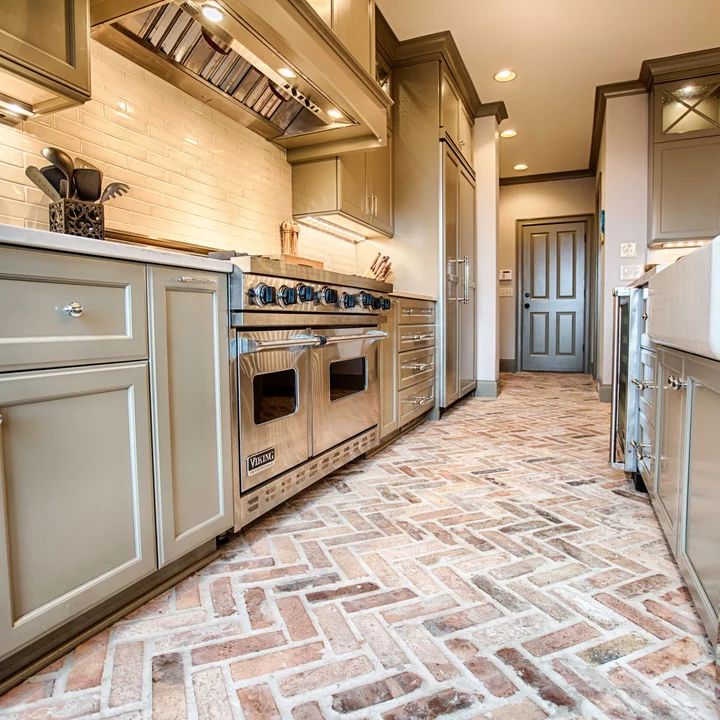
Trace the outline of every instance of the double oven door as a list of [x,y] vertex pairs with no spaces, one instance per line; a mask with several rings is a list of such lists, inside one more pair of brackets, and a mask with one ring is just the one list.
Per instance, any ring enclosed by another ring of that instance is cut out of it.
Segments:
[[238,406],[240,430],[240,473],[241,491],[246,492],[342,442],[376,425],[379,420],[379,396],[376,342],[388,334],[373,327],[362,327],[313,331],[302,329],[238,332]]

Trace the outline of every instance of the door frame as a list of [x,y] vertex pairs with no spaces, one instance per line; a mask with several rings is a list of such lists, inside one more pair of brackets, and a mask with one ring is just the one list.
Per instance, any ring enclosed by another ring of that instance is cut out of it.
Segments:
[[522,335],[523,327],[522,296],[523,260],[522,244],[523,232],[526,227],[540,225],[579,222],[585,223],[585,281],[584,304],[584,346],[583,373],[589,373],[593,365],[591,354],[594,350],[591,346],[591,329],[592,317],[590,304],[592,295],[589,290],[594,286],[593,275],[597,260],[594,251],[592,239],[594,230],[595,218],[594,213],[522,219],[516,220],[516,290],[515,309],[516,317],[515,354],[518,371],[523,371],[522,362]]

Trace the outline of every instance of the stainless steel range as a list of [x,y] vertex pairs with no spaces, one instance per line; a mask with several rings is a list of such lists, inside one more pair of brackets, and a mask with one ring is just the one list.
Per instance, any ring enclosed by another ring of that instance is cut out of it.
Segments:
[[391,285],[366,278],[339,274],[254,256],[229,257],[236,266],[230,280],[231,336],[235,406],[239,474],[235,500],[236,530],[335,469],[378,445],[379,402],[378,345],[389,334],[378,328],[390,304]]

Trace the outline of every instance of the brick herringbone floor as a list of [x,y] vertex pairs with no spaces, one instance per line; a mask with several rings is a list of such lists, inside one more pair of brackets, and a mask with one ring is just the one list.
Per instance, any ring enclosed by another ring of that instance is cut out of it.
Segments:
[[633,493],[621,474],[607,469],[608,407],[597,402],[587,377],[522,374],[504,378],[504,392],[497,401],[467,400],[436,423],[425,424],[379,455],[353,464],[267,516],[228,545],[222,559],[155,600],[0,699],[0,718],[116,717],[121,718],[248,720],[345,718],[426,719],[438,717],[531,720],[538,718],[716,719],[715,674],[708,644],[646,497]]

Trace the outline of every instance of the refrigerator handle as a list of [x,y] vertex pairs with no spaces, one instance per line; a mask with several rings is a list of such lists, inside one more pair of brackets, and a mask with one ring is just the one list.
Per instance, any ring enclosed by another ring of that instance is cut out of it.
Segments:
[[463,256],[464,270],[464,283],[463,304],[469,304],[469,295],[470,273],[470,260],[468,256]]

